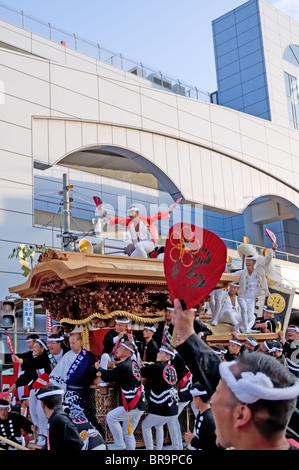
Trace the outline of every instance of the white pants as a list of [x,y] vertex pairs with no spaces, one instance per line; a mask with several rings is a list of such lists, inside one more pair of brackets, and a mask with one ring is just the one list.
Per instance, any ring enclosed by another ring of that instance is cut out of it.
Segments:
[[232,308],[228,307],[226,308],[224,307],[221,311],[219,315],[219,322],[222,323],[227,323],[231,324],[235,326],[236,325],[242,321],[241,314],[236,310]]
[[40,400],[36,398],[36,394],[37,390],[33,389],[30,391],[29,400],[29,404],[30,414],[33,424],[37,426],[37,431],[38,435],[47,436],[47,428],[48,420],[41,406],[41,400]]
[[179,450],[183,450],[183,444],[181,428],[179,420],[179,417],[185,407],[188,405],[189,401],[185,402],[180,402],[179,400],[178,405],[178,414],[176,422],[177,427],[177,431],[179,438]]
[[144,443],[147,450],[153,450],[154,448],[153,443],[152,428],[155,427],[156,435],[156,443],[155,450],[163,450],[164,432],[163,426],[167,424],[172,443],[172,450],[180,450],[181,442],[181,432],[178,433],[178,428],[177,423],[178,419],[178,415],[172,416],[163,416],[152,414],[148,414],[142,423],[142,431]]
[[211,325],[217,325],[218,323],[218,319],[221,307],[221,303],[223,294],[223,289],[214,289],[210,294],[210,299],[209,303],[212,315]]
[[241,308],[241,322],[236,325],[235,324],[235,329],[239,329],[241,333],[249,333],[251,329],[255,322],[255,298],[247,297],[243,298],[238,298],[238,302]]
[[154,242],[151,240],[145,240],[135,243],[134,244],[134,251],[132,252],[131,257],[136,257],[147,258],[148,253],[149,253],[154,250],[155,246]]
[[[136,446],[136,440],[135,442],[134,432],[144,411],[140,410],[136,408],[132,410],[127,413],[123,406],[120,406],[110,411],[109,411],[106,417],[107,423],[114,440],[115,447],[120,449],[134,450]],[[132,424],[131,425],[131,434],[128,434],[128,423]]]

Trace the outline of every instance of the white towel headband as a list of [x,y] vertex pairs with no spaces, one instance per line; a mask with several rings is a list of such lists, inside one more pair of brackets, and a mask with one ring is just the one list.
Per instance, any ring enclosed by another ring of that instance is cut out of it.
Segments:
[[237,380],[230,368],[232,364],[236,364],[238,361],[222,362],[219,368],[221,378],[225,381],[227,385],[237,398],[243,403],[249,404],[254,403],[261,399],[266,400],[289,400],[297,397],[299,393],[299,380],[295,382],[292,386],[280,388],[275,388],[270,378],[265,374],[261,372],[254,373],[252,372],[241,372],[241,378]]
[[64,395],[64,390],[60,389],[56,390],[47,391],[43,393],[39,393],[37,396],[38,399],[44,398],[50,396]]

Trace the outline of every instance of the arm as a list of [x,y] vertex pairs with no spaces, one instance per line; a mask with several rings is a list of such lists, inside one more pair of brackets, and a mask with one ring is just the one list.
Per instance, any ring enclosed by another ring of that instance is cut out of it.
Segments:
[[97,209],[100,216],[101,217],[103,217],[109,220],[109,224],[112,225],[118,225],[127,226],[129,223],[131,219],[130,218],[122,217],[117,217],[110,215],[103,211],[102,206],[103,205],[97,205]]
[[35,369],[30,369],[32,370],[27,370],[22,374],[19,376],[14,385],[11,386],[9,390],[13,392],[17,388],[28,385],[32,380],[36,380],[38,376],[38,375]]
[[173,323],[180,337],[180,345],[177,346],[177,350],[192,373],[194,382],[198,380],[206,389],[209,393],[213,393],[219,381],[219,359],[208,345],[195,334],[194,327],[194,314],[193,310],[183,310],[179,300],[175,298],[174,302]]
[[99,366],[98,371],[100,374],[101,379],[105,382],[118,382],[120,374],[119,373],[121,369],[121,363],[111,369],[103,369],[100,367]]
[[[158,212],[158,213],[146,216],[144,219],[145,222],[150,225],[156,221],[163,219],[169,218],[170,216],[170,211],[168,212]],[[139,217],[142,219],[143,219],[143,216]]]
[[195,448],[198,449],[197,444],[198,439],[196,437],[194,434],[188,431],[184,434],[184,438],[185,442],[189,443],[190,444]]
[[106,213],[104,217],[109,219],[109,224],[111,225],[115,225],[128,226],[131,221],[131,219],[130,218],[122,217],[108,216]]
[[259,266],[261,266],[265,269],[269,266],[271,262],[275,255],[275,252],[277,248],[278,247],[276,243],[273,242],[272,248],[266,256],[260,261]]

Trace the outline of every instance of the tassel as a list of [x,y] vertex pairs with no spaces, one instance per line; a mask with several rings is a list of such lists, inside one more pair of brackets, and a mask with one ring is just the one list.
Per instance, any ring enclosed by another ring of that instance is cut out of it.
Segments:
[[127,425],[128,435],[131,435],[131,423],[129,421],[129,416],[127,412],[127,418],[128,424]]

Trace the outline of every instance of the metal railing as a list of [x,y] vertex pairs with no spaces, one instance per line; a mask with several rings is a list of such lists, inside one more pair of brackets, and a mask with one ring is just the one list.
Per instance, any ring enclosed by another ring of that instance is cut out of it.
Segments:
[[[291,253],[278,250],[276,250],[276,259],[277,259],[289,262],[298,263],[299,265],[299,255]],[[237,250],[239,245],[243,243],[242,241],[238,241],[229,239],[221,238],[224,242],[226,245],[228,249]],[[260,255],[264,255],[264,251],[268,248],[262,246],[256,245],[252,245],[257,251]]]
[[106,63],[150,81],[154,87],[160,89],[190,98],[207,102],[211,102],[212,93],[200,89],[181,80],[173,78],[142,63],[124,56],[120,53],[105,48],[98,44],[83,38],[74,33],[67,32],[51,24],[35,18],[21,11],[16,10],[4,4],[0,3],[0,18],[4,21],[8,22],[23,29],[34,33],[57,43]]

